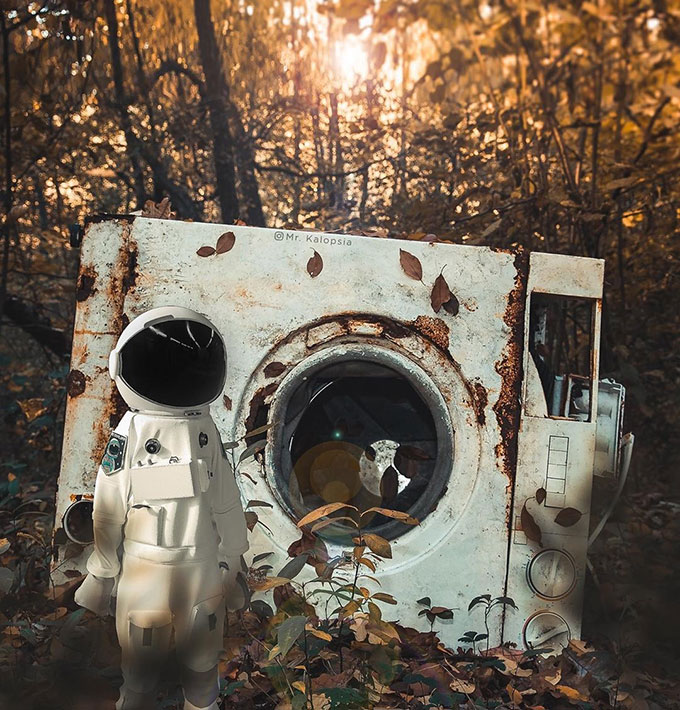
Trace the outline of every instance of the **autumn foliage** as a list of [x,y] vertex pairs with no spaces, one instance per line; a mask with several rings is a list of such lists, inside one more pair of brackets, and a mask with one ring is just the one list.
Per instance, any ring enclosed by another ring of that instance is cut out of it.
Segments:
[[[663,681],[626,683],[622,655],[677,676],[678,589],[677,562],[677,432],[680,389],[679,267],[680,165],[680,3],[669,0],[594,0],[590,2],[511,0],[226,0],[124,0],[0,2],[2,148],[0,268],[0,539],[0,573],[1,662],[28,667],[46,647],[31,623],[58,624],[68,638],[78,626],[68,595],[49,607],[42,602],[48,579],[52,493],[57,474],[76,287],[78,227],[88,215],[146,210],[152,216],[334,231],[358,231],[375,237],[523,247],[607,259],[601,371],[627,385],[627,429],[636,429],[638,450],[623,506],[596,547],[586,615],[604,643],[614,638],[615,675],[631,687],[611,701],[625,707],[666,707],[659,698],[671,694]],[[504,671],[483,657],[438,648],[433,635],[404,633],[405,669],[391,690],[416,707],[446,680],[459,679],[464,698],[498,699],[507,706],[561,707],[612,700],[611,691],[585,699],[597,683],[561,684],[589,651],[575,648],[572,666],[510,655]],[[427,287],[434,312],[458,309],[452,277],[445,270]],[[253,640],[241,662],[251,675],[234,692],[245,694],[263,660]],[[198,256],[217,259],[234,244],[227,229],[216,243],[202,246]],[[419,282],[423,272],[405,242],[399,256],[404,273]],[[336,688],[336,706],[350,707],[354,697],[337,674],[327,682]],[[318,252],[308,253],[307,274],[314,279],[325,266]],[[69,662],[63,638],[44,656]],[[361,647],[363,629],[344,630]],[[595,505],[612,491],[595,489]],[[240,666],[225,671],[240,684]],[[334,648],[331,666],[348,649]],[[432,659],[427,669],[415,657]]]

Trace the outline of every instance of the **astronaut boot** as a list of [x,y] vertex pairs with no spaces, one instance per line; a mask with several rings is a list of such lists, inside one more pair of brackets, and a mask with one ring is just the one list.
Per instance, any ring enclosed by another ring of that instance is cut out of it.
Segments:
[[219,710],[217,699],[219,695],[219,686],[218,667],[216,666],[205,672],[197,672],[185,666],[182,670],[182,685],[185,699],[184,704],[184,710]]
[[115,706],[116,710],[155,710],[156,706],[156,692],[138,692],[128,688],[123,684],[120,689],[120,694]]

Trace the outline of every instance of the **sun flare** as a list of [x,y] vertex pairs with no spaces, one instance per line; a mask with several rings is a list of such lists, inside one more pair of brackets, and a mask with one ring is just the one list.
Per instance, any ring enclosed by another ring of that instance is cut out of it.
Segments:
[[365,43],[359,38],[353,35],[349,35],[335,43],[334,54],[333,58],[335,69],[339,77],[345,82],[352,83],[364,79],[368,76],[368,54]]

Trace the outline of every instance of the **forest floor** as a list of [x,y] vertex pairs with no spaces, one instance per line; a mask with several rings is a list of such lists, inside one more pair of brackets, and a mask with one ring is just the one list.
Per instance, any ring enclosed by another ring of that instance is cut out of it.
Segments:
[[[573,642],[560,656],[532,657],[509,647],[497,649],[445,648],[433,632],[420,632],[394,624],[398,638],[370,633],[371,626],[362,615],[340,628],[337,621],[316,620],[316,631],[333,637],[329,642],[314,635],[307,655],[295,644],[285,658],[294,678],[284,680],[278,660],[266,651],[274,645],[273,623],[251,610],[231,617],[221,669],[225,707],[298,710],[308,695],[317,710],[369,707],[418,709],[446,707],[515,708],[615,708],[625,710],[674,710],[680,708],[680,564],[680,488],[672,481],[677,462],[639,445],[621,501],[590,552],[583,623],[583,641]],[[0,710],[112,710],[120,681],[120,654],[112,618],[101,619],[78,607],[73,599],[79,576],[56,588],[50,578],[55,491],[60,449],[66,368],[38,366],[40,354],[13,352],[15,366],[0,374],[0,441],[2,445],[0,485]],[[159,696],[159,708],[181,708],[180,689],[172,685],[178,674],[169,666],[165,692]],[[277,612],[305,614],[312,610],[294,595],[278,593]],[[611,496],[611,484],[595,481],[592,516],[596,520]],[[639,426],[638,442],[653,438]],[[312,690],[301,681],[308,670]],[[657,476],[654,461],[663,461]]]
[[[311,658],[294,646],[286,658],[288,667],[307,667],[312,678],[312,698],[315,710],[362,707],[395,708],[483,707],[488,708],[629,708],[633,710],[680,709],[680,654],[676,648],[680,625],[680,571],[672,563],[680,538],[680,502],[668,493],[637,491],[634,480],[592,551],[586,594],[583,635],[589,642],[574,642],[559,656],[529,657],[510,647],[486,651],[444,648],[434,632],[421,632],[395,625],[400,639],[390,642],[362,634],[360,620],[339,631],[337,623],[320,622],[318,628],[333,635],[332,643],[322,643]],[[113,707],[120,681],[120,654],[112,618],[101,619],[77,607],[72,596],[81,579],[75,578],[56,588],[49,584],[51,524],[53,513],[54,479],[29,481],[24,475],[20,489],[8,481],[0,512],[0,572],[0,585],[14,584],[0,600],[0,709],[84,710]],[[273,644],[268,622],[250,610],[241,615],[229,614],[230,627],[220,668],[226,707],[296,710],[304,699],[299,683],[288,687],[267,651]],[[177,676],[171,666],[157,707],[181,709],[181,692],[172,682]]]

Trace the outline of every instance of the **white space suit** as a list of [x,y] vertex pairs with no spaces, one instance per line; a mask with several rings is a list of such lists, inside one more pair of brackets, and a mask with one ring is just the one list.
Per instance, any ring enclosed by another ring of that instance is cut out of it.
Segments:
[[173,634],[182,676],[186,710],[217,707],[218,685],[217,662],[223,643],[225,596],[234,608],[245,602],[242,554],[248,549],[247,530],[237,486],[208,406],[221,393],[226,373],[226,355],[221,337],[206,318],[190,310],[174,306],[154,309],[133,320],[124,331],[109,359],[110,374],[130,408],[111,435],[97,474],[93,517],[96,548],[86,564],[89,574],[75,596],[77,603],[100,614],[108,613],[112,592],[117,586],[115,612],[117,633],[122,650],[123,684],[117,710],[153,709],[157,683]]

